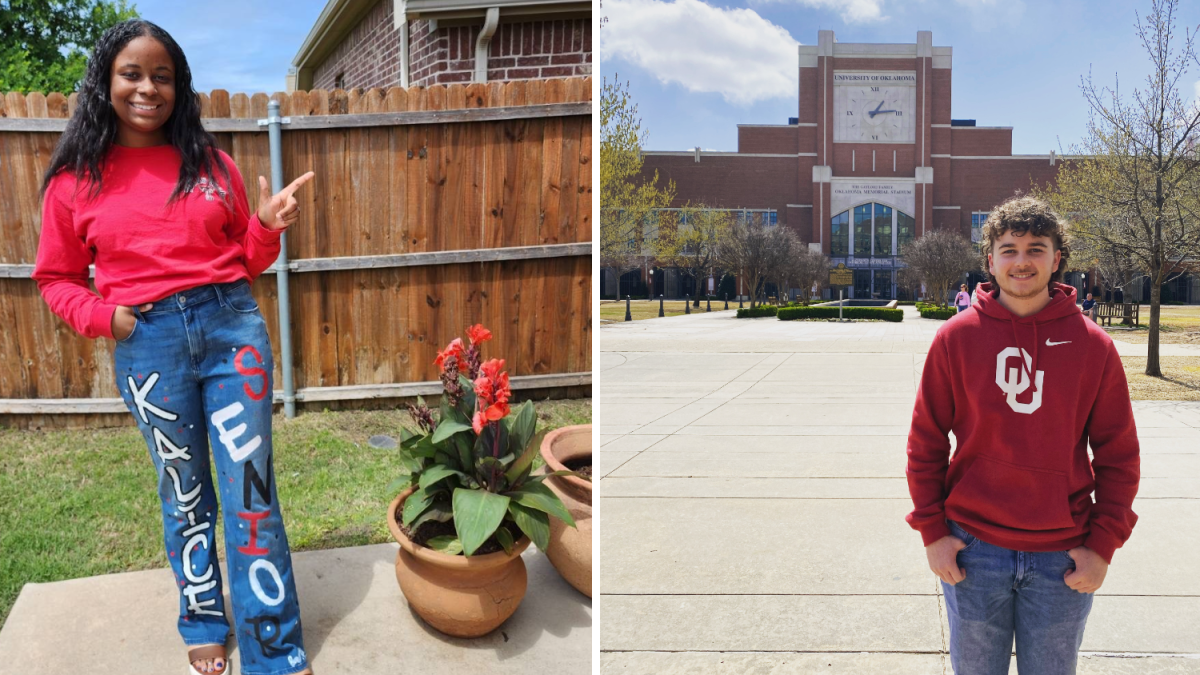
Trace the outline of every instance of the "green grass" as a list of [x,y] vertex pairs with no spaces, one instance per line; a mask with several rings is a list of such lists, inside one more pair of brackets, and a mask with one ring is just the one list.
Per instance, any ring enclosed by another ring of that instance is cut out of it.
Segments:
[[[658,300],[649,301],[645,300],[639,301],[634,300],[630,302],[630,313],[633,321],[658,318],[659,304]],[[624,321],[625,313],[625,300],[620,301],[602,301],[600,308],[600,319],[610,321]],[[665,317],[677,316],[685,314],[685,301],[663,301]],[[711,304],[713,313],[724,309],[724,301],[714,298]],[[706,302],[702,297],[699,308],[692,306],[692,313],[704,313],[706,306]],[[730,301],[730,309],[736,309],[737,301]]]
[[[0,428],[0,624],[4,623],[23,584],[167,567],[153,465],[141,433],[133,426],[114,429],[26,431]],[[390,542],[384,511],[394,495],[386,493],[386,485],[399,475],[391,451],[372,448],[366,442],[375,433],[398,437],[400,426],[413,427],[407,413],[392,410],[307,413],[288,421],[276,414],[273,424],[276,483],[292,550],[301,551]],[[536,402],[540,429],[591,422],[590,399]],[[223,560],[224,546],[219,535],[218,548]]]

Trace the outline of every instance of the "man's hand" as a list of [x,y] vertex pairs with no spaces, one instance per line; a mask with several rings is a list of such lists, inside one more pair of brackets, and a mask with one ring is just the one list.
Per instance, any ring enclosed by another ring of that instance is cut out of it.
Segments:
[[[110,327],[112,331],[114,339],[118,341],[123,340],[130,336],[134,329],[137,320],[132,308],[128,306],[118,306],[112,317]],[[153,303],[144,303],[138,307],[142,311],[148,311],[153,305]]]
[[957,553],[967,546],[962,540],[952,535],[948,535],[925,547],[930,568],[936,576],[950,585],[954,585],[964,580],[966,576],[966,571],[957,565]]
[[1080,546],[1069,550],[1068,555],[1076,562],[1076,570],[1065,573],[1064,580],[1067,586],[1081,593],[1095,593],[1103,584],[1109,565],[1099,554],[1084,546]]

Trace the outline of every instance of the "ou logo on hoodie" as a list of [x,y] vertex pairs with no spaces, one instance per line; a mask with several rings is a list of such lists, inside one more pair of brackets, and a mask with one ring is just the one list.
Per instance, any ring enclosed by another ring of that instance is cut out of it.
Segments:
[[[1032,395],[1032,400],[1028,403],[1017,403],[1017,396],[1025,392],[1030,386],[1029,370],[1032,366],[1032,359],[1026,350],[1013,347],[1002,349],[997,356],[996,379],[997,386],[1007,395],[1006,399],[1008,404],[1016,413],[1031,414],[1041,407],[1043,386],[1044,371],[1040,370],[1036,371],[1036,387]],[[1012,368],[1007,368],[1007,359],[1010,357],[1024,358],[1024,367]]]

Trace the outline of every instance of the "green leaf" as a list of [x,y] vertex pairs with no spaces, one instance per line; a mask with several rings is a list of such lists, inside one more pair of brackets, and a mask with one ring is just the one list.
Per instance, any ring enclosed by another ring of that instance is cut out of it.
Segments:
[[542,440],[548,431],[544,431],[540,433],[524,446],[524,450],[519,458],[511,465],[506,473],[506,477],[510,484],[514,484],[519,477],[532,465],[534,458],[538,456]]
[[432,436],[432,443],[435,445],[440,445],[455,434],[473,429],[470,425],[451,420],[443,420],[437,427]]
[[468,556],[475,552],[494,532],[502,520],[509,505],[510,498],[482,490],[471,490],[459,488],[454,490],[453,497],[454,523],[463,547],[464,553]]
[[439,481],[452,476],[463,476],[462,472],[449,467],[438,465],[434,465],[424,471],[421,475],[418,483],[423,491],[430,486]]
[[413,478],[411,473],[399,477],[389,483],[385,490],[386,494],[392,494],[401,491],[411,485]]
[[400,440],[400,444],[403,445],[412,439],[417,438],[418,434],[415,433],[404,427],[401,427],[400,432],[401,439]]
[[443,536],[433,537],[425,543],[427,547],[448,555],[458,555],[463,552],[463,547],[459,539],[450,535],[441,535]]
[[517,449],[525,449],[533,436],[536,424],[536,416],[532,401],[525,401],[511,414],[505,420],[508,425],[513,447]]
[[404,503],[402,515],[402,523],[407,526],[433,503],[433,496],[429,494],[422,488],[417,490],[407,497]]
[[433,504],[416,518],[408,527],[414,531],[423,524],[430,521],[443,522],[449,522],[453,517],[453,512],[451,506],[450,501],[446,499],[436,499]]
[[522,489],[506,493],[515,503],[544,512],[561,520],[569,526],[575,527],[575,522],[559,497],[547,486],[541,483],[526,484]]
[[549,517],[546,513],[511,502],[507,507],[518,526],[535,544],[540,550],[545,551],[548,545],[549,533]]
[[506,527],[501,526],[496,529],[495,536],[497,540],[506,553],[511,555],[514,545],[514,541],[511,534]]
[[473,467],[472,441],[468,435],[462,434],[456,434],[453,438],[454,445],[457,452],[459,461],[462,467],[464,472],[470,473]]
[[432,442],[431,435],[426,435],[418,437],[409,450],[412,456],[420,458],[433,458],[438,448]]

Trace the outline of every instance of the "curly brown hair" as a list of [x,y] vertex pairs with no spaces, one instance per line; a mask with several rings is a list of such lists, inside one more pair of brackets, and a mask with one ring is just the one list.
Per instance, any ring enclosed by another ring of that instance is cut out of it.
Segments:
[[1053,244],[1053,249],[1061,252],[1061,258],[1057,269],[1051,274],[1050,282],[1060,282],[1070,255],[1069,238],[1062,221],[1046,202],[1031,196],[1025,195],[1011,198],[995,208],[989,215],[982,229],[980,247],[982,269],[987,275],[990,282],[994,285],[996,280],[988,268],[988,254],[991,253],[996,241],[1009,231],[1017,235],[1029,233],[1037,237],[1049,237]]

